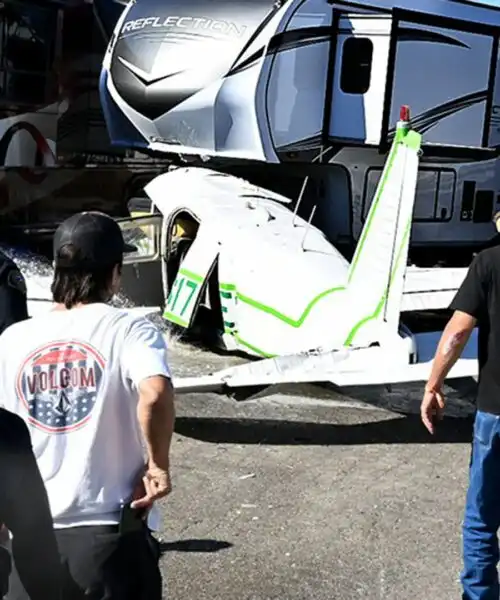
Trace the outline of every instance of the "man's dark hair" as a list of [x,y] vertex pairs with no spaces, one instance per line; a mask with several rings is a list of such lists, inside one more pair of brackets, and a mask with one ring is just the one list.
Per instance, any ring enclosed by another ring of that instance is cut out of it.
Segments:
[[66,244],[58,252],[51,290],[54,302],[64,304],[66,309],[70,309],[77,304],[81,303],[86,304],[109,301],[111,297],[110,289],[114,267],[118,264],[119,273],[122,267],[121,263],[103,265],[92,269],[80,267],[62,266],[56,266],[59,261],[63,264],[71,264],[78,253],[77,248],[71,244]]

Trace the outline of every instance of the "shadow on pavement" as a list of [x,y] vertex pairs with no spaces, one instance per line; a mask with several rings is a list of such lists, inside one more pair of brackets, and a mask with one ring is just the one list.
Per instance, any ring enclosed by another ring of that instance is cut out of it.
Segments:
[[435,435],[431,436],[424,428],[418,415],[408,415],[379,421],[350,424],[331,424],[268,419],[239,419],[196,417],[177,417],[175,429],[178,434],[203,441],[213,443],[288,445],[345,445],[419,443],[466,443],[472,440],[472,417],[464,418],[445,417],[437,426]]
[[234,545],[230,542],[210,539],[188,539],[184,540],[179,540],[171,542],[160,542],[160,551],[162,554],[168,552],[186,552],[211,553],[230,548]]

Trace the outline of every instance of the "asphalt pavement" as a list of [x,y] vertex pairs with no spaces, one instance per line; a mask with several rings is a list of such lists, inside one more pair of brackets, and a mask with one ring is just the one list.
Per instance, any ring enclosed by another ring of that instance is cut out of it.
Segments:
[[178,417],[172,451],[174,491],[163,503],[162,562],[166,591],[169,600],[383,600],[448,600],[460,598],[461,524],[470,448],[473,382],[463,380],[447,390],[449,401],[447,414],[434,439],[425,431],[418,418],[421,387],[377,388],[342,393],[311,387],[279,389],[238,400],[207,394],[180,396],[177,400]]

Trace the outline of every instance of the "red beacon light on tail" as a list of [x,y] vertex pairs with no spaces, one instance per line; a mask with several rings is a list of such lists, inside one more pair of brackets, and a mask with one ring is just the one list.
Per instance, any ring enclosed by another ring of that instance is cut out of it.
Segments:
[[402,105],[400,108],[400,115],[399,120],[402,122],[409,122],[410,120],[410,107],[407,105]]

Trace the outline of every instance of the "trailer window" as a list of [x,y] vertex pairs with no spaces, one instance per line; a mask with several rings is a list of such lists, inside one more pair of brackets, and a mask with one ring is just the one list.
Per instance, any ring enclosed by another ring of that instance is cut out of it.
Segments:
[[35,105],[48,103],[53,100],[54,80],[53,70],[57,20],[57,11],[25,2],[12,2],[0,2],[0,101],[4,104],[24,104]]
[[351,37],[344,42],[343,47],[340,82],[341,91],[347,94],[363,94],[367,92],[370,86],[373,51],[373,42],[368,38],[361,38]]

